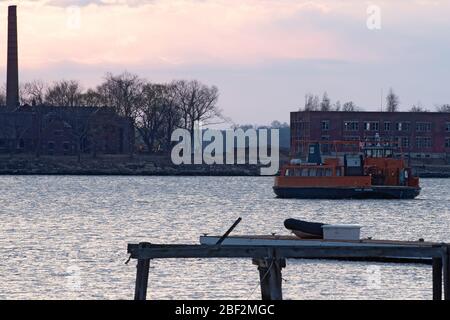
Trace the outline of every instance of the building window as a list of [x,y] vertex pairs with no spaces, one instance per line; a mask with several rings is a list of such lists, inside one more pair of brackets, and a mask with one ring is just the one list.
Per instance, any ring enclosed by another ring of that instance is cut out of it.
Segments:
[[399,131],[406,132],[410,130],[410,122],[397,122],[396,125],[396,130]]
[[343,136],[343,140],[346,141],[359,141],[360,139],[360,137],[358,136]]
[[429,122],[417,122],[416,125],[416,131],[419,132],[431,132],[431,123]]
[[347,148],[353,148],[350,150],[352,150],[360,144],[356,143],[356,142],[361,140],[360,137],[361,136],[343,136],[343,141],[349,143],[344,143],[342,146],[342,147]]
[[55,143],[53,142],[48,142],[47,147],[49,152],[53,152],[55,148]]
[[328,131],[330,127],[330,121],[328,120],[323,120],[321,123],[322,132],[323,131]]
[[384,131],[391,131],[391,122],[384,122]]
[[445,129],[446,132],[450,132],[450,122],[446,122]]
[[409,143],[409,137],[401,137],[400,142],[400,146],[403,148],[410,148],[408,147],[412,144]]
[[445,140],[445,148],[450,148],[450,137],[446,137]]
[[405,148],[409,148],[410,146],[410,141],[409,137],[399,137],[398,139],[398,143],[400,147]]
[[416,147],[419,148],[430,148],[432,146],[432,142],[431,137],[416,137]]
[[307,136],[309,132],[309,122],[298,122],[298,124],[296,126],[296,133],[295,131],[296,136],[300,138],[301,137]]
[[5,139],[0,139],[0,149],[2,149],[6,148],[6,143]]
[[[331,144],[325,143],[321,143],[320,145],[321,151],[323,154],[327,154],[329,153],[332,146]],[[322,135],[321,138],[322,141],[328,141],[330,140],[330,136],[328,135]]]
[[54,136],[61,136],[63,132],[63,130],[54,130]]
[[359,131],[359,125],[358,121],[344,121],[344,131]]
[[377,121],[367,121],[369,122],[364,122],[364,130],[367,131],[378,131],[379,129],[379,122]]

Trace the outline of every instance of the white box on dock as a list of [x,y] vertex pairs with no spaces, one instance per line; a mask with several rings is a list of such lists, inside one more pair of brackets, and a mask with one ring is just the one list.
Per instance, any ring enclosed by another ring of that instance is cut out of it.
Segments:
[[360,230],[362,226],[358,225],[333,224],[335,225],[326,225],[322,226],[323,232],[323,236],[324,240],[360,240]]

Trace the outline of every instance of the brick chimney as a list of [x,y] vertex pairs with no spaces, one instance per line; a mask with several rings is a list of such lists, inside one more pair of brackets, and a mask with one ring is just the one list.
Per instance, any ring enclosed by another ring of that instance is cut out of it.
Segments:
[[7,64],[7,109],[11,111],[15,110],[19,105],[19,91],[18,68],[18,52],[17,29],[17,6],[8,6],[8,41]]

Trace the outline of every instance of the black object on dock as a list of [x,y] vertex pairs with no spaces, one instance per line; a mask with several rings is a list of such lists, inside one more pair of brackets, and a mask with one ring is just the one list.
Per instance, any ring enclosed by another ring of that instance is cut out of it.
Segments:
[[423,263],[432,264],[433,300],[442,300],[442,285],[445,300],[450,300],[450,254],[449,245],[444,243],[430,243],[393,241],[389,246],[373,245],[361,246],[359,242],[352,244],[329,246],[307,245],[297,246],[278,245],[266,246],[243,245],[162,245],[145,243],[133,244],[128,244],[128,251],[132,259],[138,259],[137,266],[135,300],[146,300],[150,259],[185,258],[250,258],[258,267],[261,283],[261,295],[263,300],[275,300],[282,299],[282,280],[281,271],[286,265],[286,259],[319,259],[342,260],[375,261],[385,261],[401,263],[415,263],[419,261]]
[[218,241],[216,244],[217,245],[221,245],[221,244],[235,228],[241,221],[242,219],[240,216],[227,231]]

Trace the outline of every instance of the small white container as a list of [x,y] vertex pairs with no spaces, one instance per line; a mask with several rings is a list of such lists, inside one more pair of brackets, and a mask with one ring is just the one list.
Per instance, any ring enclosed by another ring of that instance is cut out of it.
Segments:
[[361,225],[351,225],[337,224],[332,225],[326,225],[322,226],[323,232],[323,236],[324,240],[360,240],[360,233]]

